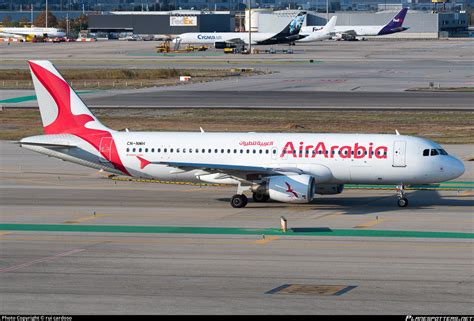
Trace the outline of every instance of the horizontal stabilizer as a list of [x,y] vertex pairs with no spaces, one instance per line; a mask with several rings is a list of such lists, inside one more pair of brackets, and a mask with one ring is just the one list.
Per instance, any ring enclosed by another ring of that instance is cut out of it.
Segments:
[[70,144],[49,143],[35,142],[27,142],[17,141],[19,142],[14,142],[15,144],[24,145],[34,146],[47,147],[60,147],[65,148],[65,147],[69,148],[73,147],[77,147],[76,145]]

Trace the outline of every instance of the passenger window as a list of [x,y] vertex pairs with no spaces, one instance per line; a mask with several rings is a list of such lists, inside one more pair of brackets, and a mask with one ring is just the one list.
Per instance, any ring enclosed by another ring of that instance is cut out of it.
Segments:
[[140,149],[137,151],[142,152],[142,148],[138,148]]
[[148,152],[148,148],[145,148],[145,152],[147,153]]
[[167,152],[167,148],[165,148],[164,151],[165,154]]
[[256,152],[255,148],[253,151],[253,154],[257,153]]
[[267,154],[269,154],[269,150],[267,148],[266,153]]
[[134,149],[131,151],[136,152],[136,148],[132,148]]
[[173,153],[174,149],[172,147],[170,150],[170,153]]
[[180,151],[180,149],[178,147],[176,151],[178,154]]
[[431,156],[435,156],[438,155],[438,151],[435,149],[431,149]]
[[243,149],[241,149],[240,151],[241,155],[243,153]]
[[128,149],[127,147],[126,152],[129,152],[129,148]]
[[221,149],[221,153],[224,153],[224,149]]
[[152,147],[151,152],[154,153],[154,148],[153,149]]
[[231,153],[231,150],[229,149],[228,148],[227,153]]
[[183,148],[183,153],[186,153],[186,148]]
[[237,149],[234,149],[233,152],[234,154],[237,153]]
[[275,148],[273,151],[273,154],[276,154],[277,152],[277,150]]
[[218,149],[215,149],[214,152],[217,153],[218,153]]
[[430,150],[429,149],[425,149],[424,151],[423,149],[423,156],[429,156]]
[[158,147],[157,152],[160,153],[161,151],[160,147],[159,149]]
[[262,150],[259,150],[259,153],[262,154]]
[[205,153],[205,149],[202,149],[202,153]]
[[195,153],[199,153],[199,151],[196,147],[195,152]]
[[248,149],[247,148],[246,153],[249,154],[250,150]]
[[208,153],[212,153],[212,149],[208,149]]

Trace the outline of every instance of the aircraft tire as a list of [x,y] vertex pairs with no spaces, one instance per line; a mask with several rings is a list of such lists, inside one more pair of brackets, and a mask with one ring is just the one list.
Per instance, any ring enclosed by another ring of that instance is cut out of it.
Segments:
[[407,207],[408,205],[408,199],[404,197],[402,198],[400,198],[397,203],[399,207]]
[[269,196],[265,194],[257,193],[253,193],[253,197],[252,197],[255,202],[265,202],[269,200]]
[[248,202],[248,198],[244,195],[242,194],[235,194],[231,199],[231,206],[235,208],[242,208],[246,206]]

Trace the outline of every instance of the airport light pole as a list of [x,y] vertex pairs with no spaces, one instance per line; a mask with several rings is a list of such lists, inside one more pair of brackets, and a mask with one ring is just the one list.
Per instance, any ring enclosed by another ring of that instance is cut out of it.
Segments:
[[328,23],[329,19],[329,0],[326,0],[326,16],[327,20],[326,20]]
[[251,42],[252,42],[251,39],[251,18],[252,20],[251,11],[251,0],[249,0],[249,54],[251,54],[252,45]]

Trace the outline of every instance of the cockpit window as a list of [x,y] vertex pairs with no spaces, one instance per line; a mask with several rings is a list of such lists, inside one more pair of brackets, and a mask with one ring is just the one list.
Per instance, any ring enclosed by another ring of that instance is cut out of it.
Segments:
[[431,149],[431,156],[434,156],[439,154],[437,149]]
[[439,153],[442,155],[448,155],[448,153],[443,149],[438,149]]
[[423,149],[423,156],[429,156],[430,152],[430,150],[429,149],[425,149],[424,151]]

